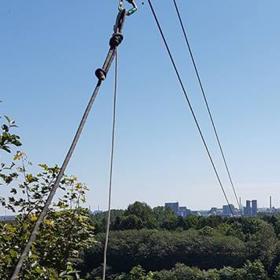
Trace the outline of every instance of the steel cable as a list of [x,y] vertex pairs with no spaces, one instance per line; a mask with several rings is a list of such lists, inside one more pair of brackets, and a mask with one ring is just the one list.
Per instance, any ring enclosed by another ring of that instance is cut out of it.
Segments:
[[179,20],[180,24],[184,37],[187,47],[188,51],[190,55],[191,59],[195,72],[199,85],[207,110],[215,136],[218,145],[223,161],[233,192],[238,206],[241,211],[241,205],[238,199],[237,193],[236,190],[235,185],[233,182],[232,176],[227,162],[223,147],[220,139],[214,119],[210,107],[204,88],[200,75],[192,50],[190,43],[185,26],[184,25],[178,5],[176,0],[173,0],[173,1],[177,16]]
[[229,208],[232,214],[233,216],[234,214],[233,210],[230,204],[222,182],[211,154],[204,136],[193,108],[190,100],[179,72],[172,54],[164,34],[159,21],[151,0],[148,0],[149,6],[163,41],[173,67],[180,85],[187,103],[190,110],[196,126],[198,130],[199,134],[204,146],[209,159],[223,194]]
[[59,186],[60,182],[62,178],[74,151],[79,139],[87,119],[100,88],[102,82],[98,81],[97,85],[93,93],[87,106],[77,131],[72,142],[69,150],[64,161],[54,184],[52,188],[44,206],[36,222],[32,231],[29,239],[19,259],[15,269],[11,278],[11,280],[15,280],[18,279],[18,275],[22,267],[23,263],[29,252],[33,243],[34,242],[39,231],[40,226],[44,219],[47,214],[48,209]]
[[115,142],[116,120],[117,95],[118,79],[118,55],[116,51],[115,62],[115,69],[114,84],[113,105],[112,127],[111,142],[111,148],[110,163],[109,178],[108,199],[108,208],[107,217],[106,232],[104,248],[103,269],[103,278],[101,279],[105,280],[106,278],[107,256],[108,245],[109,239],[110,226],[111,218],[111,208],[112,188],[113,174],[114,160]]

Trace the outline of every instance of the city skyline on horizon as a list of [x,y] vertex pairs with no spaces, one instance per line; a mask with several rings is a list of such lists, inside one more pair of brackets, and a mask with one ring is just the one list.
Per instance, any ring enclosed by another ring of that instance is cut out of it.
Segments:
[[[168,203],[179,203],[180,206],[187,207],[187,209],[189,209],[193,211],[208,211],[212,209],[213,208],[222,209],[224,205],[225,206],[228,204],[224,204],[217,206],[214,205],[208,209],[206,208],[199,208],[201,209],[195,208],[189,208],[187,204],[178,200],[174,201],[166,201],[159,205],[152,206],[148,203],[144,201],[140,201],[138,202],[145,203],[152,208],[159,207],[165,207],[165,204]],[[258,203],[257,209],[280,209],[280,200],[279,202],[279,206],[274,205],[272,201],[271,208],[270,205],[270,195],[269,198],[269,202],[267,206],[265,205],[259,205],[259,203],[257,199],[246,199],[243,204],[242,202],[242,207],[245,208],[246,206],[246,201],[252,201],[256,200]],[[88,208],[93,210],[94,211],[98,210],[103,211],[107,211],[107,209],[102,209],[99,207],[92,209],[92,206],[90,205],[89,204]],[[127,209],[127,207],[137,201],[139,201],[137,200],[133,202],[132,202],[125,207],[123,208],[113,208],[116,210],[123,210]],[[238,206],[232,204],[230,205],[234,205],[235,208],[238,209]]]

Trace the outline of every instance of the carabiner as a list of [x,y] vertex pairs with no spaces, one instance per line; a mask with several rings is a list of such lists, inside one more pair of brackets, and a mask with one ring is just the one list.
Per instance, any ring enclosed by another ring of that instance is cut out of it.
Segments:
[[[129,16],[133,14],[137,11],[137,6],[134,0],[125,0],[130,3],[133,7],[127,11],[126,15]],[[120,0],[119,5],[119,9],[118,7],[119,11],[120,11],[124,9],[124,0]]]

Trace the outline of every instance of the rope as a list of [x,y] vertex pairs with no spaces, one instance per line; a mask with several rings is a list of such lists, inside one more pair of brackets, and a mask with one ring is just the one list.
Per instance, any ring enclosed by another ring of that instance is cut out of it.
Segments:
[[195,60],[189,40],[181,15],[178,5],[176,0],[173,0],[174,5],[180,24],[184,37],[192,62],[196,75],[200,88],[207,110],[210,119],[219,148],[220,152],[222,156],[223,160],[227,173],[236,201],[239,208],[241,211],[241,206],[239,201],[238,198],[236,190],[228,164],[226,158],[220,139],[214,120],[209,104],[204,88],[202,82],[197,65]]
[[115,63],[115,70],[114,85],[113,106],[112,127],[111,145],[110,166],[109,176],[108,205],[107,219],[106,232],[105,242],[104,249],[103,274],[103,278],[101,279],[105,280],[106,276],[107,258],[107,253],[109,238],[110,227],[111,217],[111,206],[112,188],[113,172],[114,158],[115,142],[116,120],[116,115],[117,97],[118,75],[118,56],[116,52]]
[[215,174],[222,192],[231,212],[233,216],[234,215],[233,210],[230,205],[229,200],[225,191],[223,184],[221,180],[215,164],[212,157],[209,149],[203,134],[197,118],[188,95],[181,77],[172,54],[166,39],[160,24],[156,13],[151,2],[151,0],[148,0],[149,5],[159,31],[163,41],[173,67],[180,85],[187,103],[190,110],[196,126],[198,130],[201,139],[205,148],[207,154],[210,161]]

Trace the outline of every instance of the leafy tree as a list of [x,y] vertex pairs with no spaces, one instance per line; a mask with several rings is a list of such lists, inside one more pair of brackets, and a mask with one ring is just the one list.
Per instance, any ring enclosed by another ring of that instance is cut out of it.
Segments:
[[135,267],[131,270],[129,274],[129,278],[127,279],[132,280],[152,280],[153,278],[153,274],[151,272],[147,274],[145,272],[142,268],[141,266],[137,266]]
[[4,116],[4,120],[2,123],[0,133],[0,150],[7,151],[5,152],[11,153],[11,149],[14,147],[18,147],[22,145],[20,141],[20,137],[17,135],[12,133],[11,130],[16,127],[17,127],[15,121],[10,119],[8,116]]
[[[178,227],[178,220],[180,223],[181,219],[180,218],[173,215],[170,215],[166,217],[161,225],[161,228],[169,230],[176,230]],[[181,222],[179,226],[179,227],[183,226],[184,222]]]
[[264,265],[268,268],[270,267],[272,263],[276,253],[277,245],[276,247],[277,241],[273,227],[267,223],[261,220],[251,220],[254,224],[255,229],[253,233],[249,234],[247,238],[247,245],[248,257],[252,260],[257,259],[261,260]]
[[[177,227],[177,221],[178,217],[177,216],[172,209],[160,206],[153,208],[153,214],[155,218],[157,224],[157,228],[171,228],[173,229]],[[172,224],[172,226],[169,225]],[[167,227],[165,226],[168,225]]]
[[124,213],[125,216],[131,216],[131,215],[138,218],[140,221],[140,223],[137,223],[137,226],[139,226],[139,224],[142,224],[141,228],[155,228],[156,226],[156,220],[154,216],[153,212],[150,206],[149,207],[146,203],[142,203],[137,201],[136,202],[128,206],[127,210]]
[[273,275],[273,280],[280,280],[280,263],[276,268]]
[[[127,231],[115,231],[111,232],[108,250],[108,264],[112,269],[113,273],[129,272],[135,266],[140,265],[147,271],[155,271],[163,269],[169,269],[180,262],[190,266],[197,266],[201,268],[219,268],[230,265],[235,267],[243,264],[245,260],[245,244],[235,237],[218,235],[213,234],[206,236],[195,230],[179,232],[175,232],[152,230],[131,230]],[[102,260],[104,239],[104,234],[100,234],[96,236],[98,243],[92,248],[86,252],[84,262],[86,271],[84,271],[85,274],[93,269],[98,267],[102,264]]]
[[[73,176],[64,176],[60,185],[60,196],[50,209],[41,227],[37,239],[34,243],[21,272],[21,279],[78,279],[78,272],[75,268],[80,256],[80,252],[94,244],[93,227],[88,211],[81,208],[81,204],[85,201],[86,186],[82,184]],[[8,163],[1,162],[0,177],[0,185],[4,190],[10,194],[6,197],[1,197],[1,206],[12,212],[16,215],[16,220],[11,223],[0,223],[0,279],[9,279],[19,257],[28,239],[39,214],[42,209],[50,191],[53,183],[59,171],[57,166],[51,168],[44,164],[40,165],[40,171],[35,175],[28,172],[29,164],[24,153],[19,151],[14,151],[14,148],[21,145],[19,136],[11,133],[11,130],[16,127],[15,122],[6,117],[0,135],[0,151],[9,153],[12,156],[7,158]]]
[[[106,228],[106,225],[107,211],[103,212],[101,212],[91,215],[91,218],[94,224],[96,233],[105,232]],[[121,230],[121,220],[123,216],[124,210],[120,210],[112,209],[111,212],[111,230]]]
[[189,216],[185,218],[185,222],[187,226],[186,228],[188,229],[191,228],[195,229],[199,229],[199,223],[200,217],[192,215]]
[[243,232],[242,231],[241,227],[240,227],[235,224],[227,223],[223,223],[219,225],[218,224],[217,230],[223,235],[230,236],[234,236],[243,241],[245,241],[245,236]]
[[[134,267],[128,274],[124,274],[112,279],[121,280],[143,279],[160,280],[223,280],[266,280],[268,279],[263,266],[260,261],[256,261],[252,263],[247,262],[243,268],[239,268],[235,269],[230,267],[226,267],[220,270],[216,269],[205,270],[201,270],[197,268],[189,267],[183,264],[178,264],[170,270],[166,270],[156,271],[152,273],[150,272],[146,274],[142,267],[138,266]],[[136,278],[132,278],[131,276],[135,276],[136,274]],[[275,278],[276,280],[280,278]]]
[[244,267],[244,268],[246,275],[246,280],[266,280],[268,279],[267,274],[263,265],[260,261],[256,260],[258,261],[253,262],[247,261],[247,262]]
[[231,267],[225,267],[219,271],[220,280],[241,280],[243,279],[243,275],[244,273],[241,274],[240,271],[240,269],[235,269]]
[[202,277],[203,272],[200,270],[196,268],[192,268],[187,266],[183,264],[176,264],[176,265],[172,270],[173,275],[173,279],[184,279],[195,280]]
[[144,227],[142,219],[141,219],[135,215],[128,215],[123,217],[120,222],[120,227],[122,230],[135,229],[140,229]]

